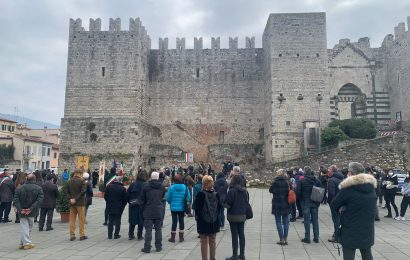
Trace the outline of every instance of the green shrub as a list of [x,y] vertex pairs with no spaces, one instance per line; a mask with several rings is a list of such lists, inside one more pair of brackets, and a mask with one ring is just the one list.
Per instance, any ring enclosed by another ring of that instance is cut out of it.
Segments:
[[340,128],[336,127],[327,127],[322,131],[321,136],[322,146],[325,146],[336,145],[341,141],[346,140],[348,137]]
[[59,194],[57,198],[56,204],[56,208],[57,212],[62,213],[66,213],[70,212],[70,207],[69,200],[66,193],[67,185],[67,181],[60,190]]
[[371,139],[376,137],[377,133],[377,132],[372,121],[368,119],[348,119],[344,120],[337,120],[332,122],[327,126],[330,127],[337,127],[341,129],[347,136],[351,138],[366,139]]

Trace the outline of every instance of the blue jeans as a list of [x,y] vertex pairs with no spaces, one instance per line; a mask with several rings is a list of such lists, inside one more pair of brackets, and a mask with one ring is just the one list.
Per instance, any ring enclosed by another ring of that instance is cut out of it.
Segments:
[[314,240],[318,240],[319,238],[319,233],[318,212],[318,206],[317,206],[312,202],[307,201],[309,202],[302,202],[303,208],[304,223],[305,231],[305,238],[309,240],[310,240],[310,225],[312,222],[313,228],[313,232]]
[[275,217],[276,225],[280,239],[287,239],[288,235],[289,225],[289,214],[282,215],[278,214],[275,214]]
[[225,222],[224,207],[220,207],[219,209],[219,213],[220,227],[224,227]]

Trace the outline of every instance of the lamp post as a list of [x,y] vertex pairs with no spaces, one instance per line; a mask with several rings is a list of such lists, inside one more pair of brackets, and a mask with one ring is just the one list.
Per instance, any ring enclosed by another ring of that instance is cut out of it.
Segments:
[[320,113],[320,102],[321,102],[323,98],[320,93],[318,95],[317,93],[316,99],[318,102],[318,149],[320,153],[321,150],[321,130]]

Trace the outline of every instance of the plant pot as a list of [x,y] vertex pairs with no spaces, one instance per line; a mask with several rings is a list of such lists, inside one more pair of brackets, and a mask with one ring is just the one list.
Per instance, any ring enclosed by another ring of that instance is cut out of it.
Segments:
[[69,212],[60,212],[61,220],[62,223],[67,223],[69,222],[69,218],[70,214]]

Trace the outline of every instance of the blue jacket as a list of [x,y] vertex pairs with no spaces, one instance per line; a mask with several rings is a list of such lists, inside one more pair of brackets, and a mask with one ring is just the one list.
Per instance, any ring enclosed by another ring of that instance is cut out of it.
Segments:
[[187,197],[187,201],[189,202],[191,198],[190,192],[188,190],[185,184],[173,184],[168,190],[166,197],[167,201],[170,205],[170,210],[173,211],[185,211],[184,198],[186,195]]

